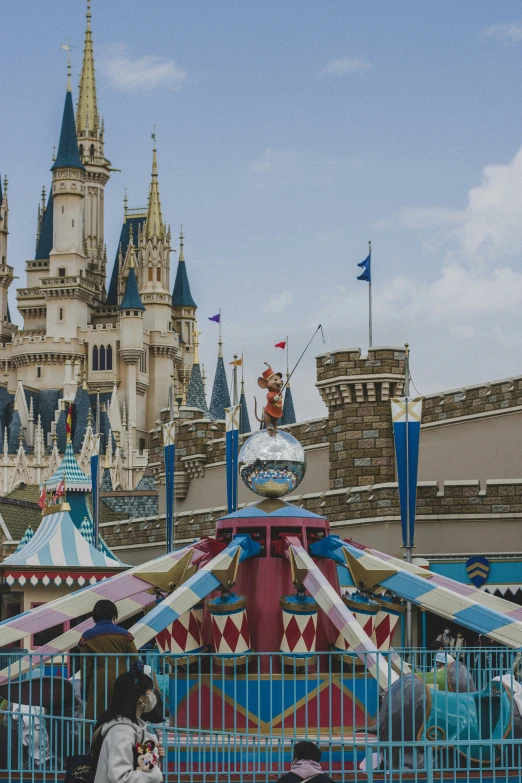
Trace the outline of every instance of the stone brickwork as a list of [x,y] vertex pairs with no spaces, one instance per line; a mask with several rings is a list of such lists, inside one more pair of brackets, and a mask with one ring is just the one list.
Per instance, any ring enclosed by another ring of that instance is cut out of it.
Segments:
[[[478,519],[522,514],[522,479],[506,481],[490,480],[483,489],[477,481],[448,481],[440,485],[436,482],[420,482],[418,487],[417,520],[433,518],[448,515],[464,515]],[[289,496],[286,500],[329,519],[332,524],[358,520],[367,520],[399,517],[400,512],[397,483],[388,483],[374,486],[360,486],[304,495]],[[102,523],[103,537],[109,546],[121,546],[131,539],[134,544],[153,545],[165,542],[165,517],[154,516],[147,519],[134,519],[115,522]],[[228,513],[223,505],[215,508],[201,509],[175,515],[177,539],[185,541],[214,533],[216,520]]]
[[522,378],[517,377],[488,384],[467,387],[424,397],[422,419],[424,424],[480,414],[485,414],[522,406]]
[[390,399],[403,393],[405,350],[389,347],[369,349],[367,357],[362,356],[360,349],[337,351],[317,357],[317,387],[328,409],[326,433],[329,444],[330,472],[330,489],[334,489],[393,481],[395,475],[393,437],[390,410]]

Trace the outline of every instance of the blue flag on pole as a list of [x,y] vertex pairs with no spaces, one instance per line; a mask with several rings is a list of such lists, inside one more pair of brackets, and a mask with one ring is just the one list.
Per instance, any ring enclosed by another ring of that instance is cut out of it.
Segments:
[[414,547],[414,531],[416,510],[417,482],[421,416],[422,412],[422,398],[401,397],[391,399],[393,430],[395,445],[402,529],[403,547]]
[[365,281],[371,283],[371,250],[366,259],[357,265],[364,270],[357,278],[358,280]]
[[238,476],[239,429],[240,413],[241,406],[238,404],[225,409],[226,417],[226,465],[227,487],[227,498],[228,514],[237,510]]

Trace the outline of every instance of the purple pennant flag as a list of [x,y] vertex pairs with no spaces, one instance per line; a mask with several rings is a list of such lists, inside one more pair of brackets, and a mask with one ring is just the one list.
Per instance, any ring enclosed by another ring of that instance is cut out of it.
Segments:
[[208,320],[218,323],[220,323],[220,313],[208,318]]

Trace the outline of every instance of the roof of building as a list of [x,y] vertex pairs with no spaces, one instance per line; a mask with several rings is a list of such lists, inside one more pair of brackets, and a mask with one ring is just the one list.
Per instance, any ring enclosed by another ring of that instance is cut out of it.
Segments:
[[96,95],[95,72],[91,25],[91,17],[90,6],[88,6],[83,59],[79,90],[79,94],[77,110],[77,122],[78,130],[84,131],[88,129],[92,131],[97,129],[99,122]]
[[240,415],[239,430],[240,434],[244,434],[249,433],[252,431],[249,418],[248,410],[244,388],[243,381],[242,384],[240,399]]
[[209,414],[199,363],[193,363],[186,400],[186,406],[197,408],[208,416]]
[[23,536],[29,524],[35,532],[41,522],[41,511],[36,503],[28,502],[20,498],[21,492],[16,491],[10,493],[7,497],[0,498],[0,515],[13,541],[19,541]]
[[120,238],[112,272],[106,302],[107,305],[118,305],[118,283],[120,271],[119,266],[119,252],[121,246],[122,258],[125,259],[130,241],[130,234],[131,226],[134,240],[137,240],[139,233],[139,228],[143,229],[146,219],[146,215],[138,215],[134,216],[125,216],[120,235]]
[[72,441],[68,441],[63,459],[53,475],[45,483],[47,489],[54,490],[65,478],[65,488],[66,492],[70,491],[91,492],[91,480],[80,468],[74,456]]
[[55,568],[90,567],[101,568],[121,568],[122,564],[117,560],[97,550],[87,542],[73,523],[68,511],[57,506],[57,511],[44,516],[35,534],[25,546],[5,559],[1,565],[22,567],[26,566],[47,566]]
[[213,419],[218,420],[225,420],[225,409],[231,406],[231,404],[223,358],[220,354],[218,358],[212,393],[210,407],[210,414]]
[[120,310],[146,310],[143,304],[139,293],[134,266],[131,266],[128,273],[126,284],[125,293],[121,303],[118,308]]
[[285,392],[283,407],[283,413],[281,421],[281,425],[288,425],[296,423],[296,418],[292,394],[290,385],[287,385]]
[[220,518],[221,519],[258,517],[272,516],[277,517],[311,518],[320,519],[324,519],[321,516],[309,511],[304,508],[298,507],[279,499],[266,499],[253,506],[247,506]]
[[51,168],[53,170],[60,168],[73,168],[85,170],[80,158],[78,146],[71,91],[67,90],[66,95],[58,151],[55,162]]
[[53,246],[53,211],[52,192],[50,192],[45,210],[42,219],[35,255],[35,260],[48,259]]
[[184,238],[183,231],[180,232],[180,249],[178,265],[175,282],[172,295],[172,305],[179,307],[189,307],[198,308],[192,296],[189,283],[184,254]]
[[149,192],[148,208],[146,226],[146,234],[148,240],[155,236],[162,238],[164,230],[159,190],[156,145],[154,144],[151,182]]

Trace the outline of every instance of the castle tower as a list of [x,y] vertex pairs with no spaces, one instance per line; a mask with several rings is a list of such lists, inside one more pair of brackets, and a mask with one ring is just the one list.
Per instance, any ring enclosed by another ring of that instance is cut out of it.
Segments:
[[0,178],[0,342],[4,344],[11,339],[13,328],[10,323],[10,316],[8,304],[8,291],[13,279],[13,268],[7,264],[7,252],[8,230],[9,215],[8,196],[8,184],[7,177],[5,177],[2,190],[2,183]]
[[129,260],[129,269],[126,281],[125,294],[119,307],[120,319],[120,356],[125,365],[125,387],[129,427],[136,427],[138,420],[137,400],[138,378],[139,365],[142,360],[144,343],[143,339],[144,335],[143,316],[145,309],[140,297],[135,271],[133,251]]
[[46,301],[46,332],[54,336],[75,336],[77,327],[86,327],[89,319],[88,306],[94,302],[92,285],[85,275],[85,257],[83,251],[83,226],[86,172],[79,155],[69,75],[57,157],[51,169],[53,175],[52,192],[53,216],[53,246],[50,253],[49,277],[46,281],[44,294]]
[[231,404],[223,358],[221,334],[219,340],[218,358],[211,399],[210,408],[210,414],[213,420],[226,420],[225,408],[230,407]]
[[179,336],[182,347],[182,363],[178,371],[180,387],[186,390],[191,372],[191,364],[194,348],[193,339],[197,306],[192,296],[187,271],[184,253],[184,234],[181,226],[180,235],[180,247],[177,271],[172,294],[172,314],[174,329]]
[[98,300],[105,300],[105,282],[106,272],[104,256],[104,190],[110,176],[111,164],[104,156],[104,122],[99,117],[97,101],[91,22],[91,0],[87,0],[86,27],[82,68],[79,87],[79,95],[76,114],[76,123],[80,157],[85,167],[86,193],[83,235],[84,251],[87,258],[87,269],[93,274]]
[[241,406],[240,411],[240,419],[239,430],[240,434],[246,434],[252,431],[249,418],[248,409],[244,387],[244,380],[242,376],[241,383],[241,387],[240,402],[239,400]]
[[317,387],[328,409],[327,432],[329,444],[330,489],[338,489],[386,483],[395,481],[394,448],[390,398],[403,394],[405,365],[404,348],[375,347],[369,349],[367,357],[362,356],[360,349],[334,351],[317,357]]
[[291,388],[290,384],[288,380],[288,373],[287,376],[287,383],[285,391],[283,406],[283,413],[281,421],[281,425],[288,425],[296,423],[296,417],[293,400]]
[[210,417],[207,405],[203,381],[200,368],[198,351],[200,334],[197,330],[197,323],[193,334],[194,354],[194,359],[191,371],[190,378],[186,400],[186,406],[200,409],[206,417]]

